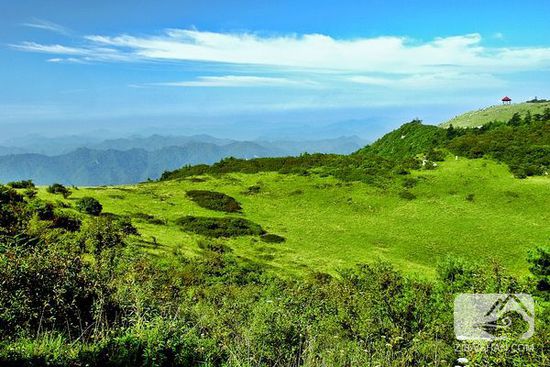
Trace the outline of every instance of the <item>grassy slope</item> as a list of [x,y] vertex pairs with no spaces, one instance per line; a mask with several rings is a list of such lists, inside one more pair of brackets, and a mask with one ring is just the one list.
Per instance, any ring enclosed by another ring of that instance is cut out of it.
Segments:
[[531,114],[542,113],[545,108],[550,108],[550,102],[545,103],[522,103],[507,105],[500,105],[492,106],[475,111],[471,111],[457,116],[440,125],[444,127],[448,127],[451,124],[456,127],[476,127],[492,121],[507,121],[512,117],[514,113],[518,112],[523,115],[529,110]]
[[[227,175],[220,178],[208,178],[206,182],[193,182],[189,180],[158,182],[129,186],[98,188],[83,188],[74,191],[70,201],[83,196],[93,196],[99,199],[107,212],[122,214],[147,213],[166,220],[168,225],[155,225],[133,220],[147,242],[156,237],[160,246],[156,248],[146,242],[142,245],[159,256],[169,256],[172,250],[177,248],[189,253],[197,252],[200,236],[182,232],[173,221],[184,215],[222,216],[226,214],[201,208],[186,197],[185,192],[192,189],[216,190],[235,197],[244,206],[242,216],[261,225],[270,232],[284,236],[288,240],[281,244],[267,244],[249,236],[226,240],[238,255],[262,261],[284,274],[299,274],[308,269],[331,272],[338,268],[379,259],[389,260],[401,269],[430,276],[438,259],[450,253],[473,259],[498,259],[513,271],[524,273],[526,269],[525,257],[528,249],[538,244],[548,244],[550,240],[550,203],[550,178],[535,177],[524,180],[513,179],[506,166],[487,160],[452,159],[441,163],[437,170],[412,172],[421,182],[411,190],[418,198],[410,202],[397,196],[402,189],[400,182],[390,189],[383,190],[361,183],[343,183],[333,178],[309,177],[272,173]],[[261,194],[247,195],[242,193],[247,187],[257,184],[262,186]],[[59,200],[41,189],[40,196],[50,200]],[[469,194],[476,195],[472,203],[464,198]]]

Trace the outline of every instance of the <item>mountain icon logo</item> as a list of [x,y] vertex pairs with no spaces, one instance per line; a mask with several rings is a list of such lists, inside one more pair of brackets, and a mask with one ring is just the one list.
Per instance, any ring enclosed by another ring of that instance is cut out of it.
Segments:
[[456,337],[460,340],[483,340],[506,339],[527,339],[534,334],[534,303],[532,298],[525,294],[460,294],[455,299],[455,307],[454,312]]

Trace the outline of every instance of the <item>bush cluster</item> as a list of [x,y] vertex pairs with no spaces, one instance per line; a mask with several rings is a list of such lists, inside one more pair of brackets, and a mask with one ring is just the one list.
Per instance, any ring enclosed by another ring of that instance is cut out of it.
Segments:
[[516,113],[508,122],[493,122],[480,128],[458,129],[453,129],[453,138],[447,144],[448,148],[455,154],[471,158],[479,158],[487,156],[507,164],[514,175],[519,178],[537,175],[543,175],[550,171],[550,108],[544,114],[531,116],[527,114],[523,117]]
[[275,234],[271,234],[267,233],[269,234],[264,234],[260,236],[260,239],[265,242],[270,243],[281,243],[285,241],[285,238],[281,236]]
[[55,183],[47,187],[47,192],[51,193],[52,194],[59,194],[63,196],[65,198],[69,197],[71,193],[71,190],[63,185],[58,183]]
[[207,217],[185,216],[177,220],[176,223],[185,231],[196,233],[209,237],[231,237],[251,235],[254,236],[261,235],[265,233],[261,226],[243,218],[224,217],[224,218]]
[[8,186],[15,189],[33,189],[36,187],[32,180],[21,180],[19,181],[15,181],[7,183],[7,187]]
[[231,213],[234,212],[238,212],[242,209],[240,203],[234,198],[223,193],[205,190],[189,190],[186,194],[189,198],[200,206],[208,209],[227,212]]
[[99,201],[96,199],[92,197],[83,197],[77,201],[76,206],[77,208],[80,212],[96,216],[100,215],[103,209],[103,208]]

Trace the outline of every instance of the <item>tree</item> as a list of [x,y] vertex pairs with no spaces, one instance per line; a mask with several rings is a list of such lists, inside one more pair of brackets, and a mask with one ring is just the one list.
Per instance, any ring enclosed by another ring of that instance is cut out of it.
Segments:
[[103,208],[99,201],[96,199],[92,197],[83,197],[77,201],[76,205],[79,211],[88,214],[92,215],[97,216],[101,213]]

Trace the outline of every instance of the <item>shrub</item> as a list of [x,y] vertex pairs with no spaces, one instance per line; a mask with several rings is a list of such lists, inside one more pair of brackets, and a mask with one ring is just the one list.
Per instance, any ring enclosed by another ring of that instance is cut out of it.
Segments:
[[29,189],[25,189],[24,194],[27,198],[32,200],[33,199],[37,196],[38,191],[36,189],[32,188],[27,188]]
[[26,207],[23,197],[14,189],[0,185],[0,235],[3,233],[16,233],[26,226],[28,210]]
[[70,232],[75,232],[79,231],[82,223],[79,219],[75,217],[65,213],[57,212],[52,219],[52,227],[54,228],[63,229]]
[[201,207],[213,210],[228,212],[239,212],[241,208],[240,204],[232,197],[222,193],[204,190],[192,190],[187,192],[187,196]]
[[401,191],[399,194],[400,197],[407,200],[412,200],[416,199],[416,195],[415,195],[411,192],[407,190],[403,190],[405,191]]
[[440,161],[444,161],[445,159],[446,153],[443,151],[439,149],[432,149],[427,153],[426,158],[426,160],[435,162]]
[[232,237],[250,235],[260,235],[265,233],[261,226],[243,218],[233,218],[229,217],[223,218],[186,216],[177,220],[176,222],[183,230],[203,235],[209,237]]
[[16,181],[10,182],[6,185],[10,187],[11,187],[15,189],[31,189],[35,188],[35,186],[32,180],[22,180],[20,181]]
[[550,292],[550,247],[539,247],[529,253],[528,261],[530,265],[529,271],[536,277],[537,283],[537,290],[544,292],[546,296],[550,298],[550,294],[547,292]]
[[140,234],[137,228],[132,224],[131,219],[126,217],[121,217],[123,218],[118,219],[118,222],[122,232],[126,235],[131,235],[140,236]]
[[63,185],[58,183],[51,184],[53,185],[48,186],[47,191],[48,192],[52,194],[59,194],[63,196],[65,198],[69,197],[72,191]]
[[92,215],[97,216],[101,213],[103,208],[99,201],[96,199],[92,197],[83,197],[77,201],[76,205],[79,211],[88,214]]
[[107,250],[113,250],[122,247],[124,244],[124,240],[125,236],[120,227],[115,221],[107,217],[97,217],[86,224],[81,233],[83,242],[88,250],[98,256],[102,255],[103,252]]
[[471,193],[467,195],[465,199],[470,202],[474,202],[475,200],[475,194]]
[[145,213],[139,212],[134,214],[133,213],[133,217],[140,220],[144,221],[150,224],[157,225],[165,225],[166,221],[162,219],[156,217],[152,215]]
[[34,200],[34,201],[30,203],[29,208],[33,213],[35,213],[40,220],[53,220],[54,216],[54,206],[52,203],[41,201],[43,200]]
[[23,330],[31,330],[36,331],[53,329],[76,333],[89,325],[92,321],[94,298],[98,298],[93,291],[94,286],[90,277],[84,270],[85,266],[81,259],[71,254],[60,251],[56,248],[50,250],[45,245],[31,248],[27,246],[11,247],[7,255],[10,261],[1,261],[7,258],[0,254],[0,280],[0,335],[7,336],[11,333]]
[[260,236],[260,238],[261,240],[268,243],[281,243],[285,241],[285,238],[281,236],[274,234],[264,234]]
[[408,177],[403,180],[403,187],[407,188],[408,189],[415,187],[418,182],[418,178]]
[[249,187],[243,192],[243,194],[248,195],[254,195],[260,193],[261,189],[261,186],[257,185],[253,185]]

